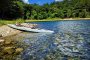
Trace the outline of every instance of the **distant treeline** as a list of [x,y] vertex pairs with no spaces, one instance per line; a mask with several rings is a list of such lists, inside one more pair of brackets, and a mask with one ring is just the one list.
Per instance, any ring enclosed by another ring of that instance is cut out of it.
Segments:
[[41,6],[37,4],[26,4],[21,0],[0,0],[0,19],[16,19],[20,18],[25,19],[40,19],[55,18],[90,18],[90,0],[64,0],[60,2],[54,2],[50,4],[45,4]]

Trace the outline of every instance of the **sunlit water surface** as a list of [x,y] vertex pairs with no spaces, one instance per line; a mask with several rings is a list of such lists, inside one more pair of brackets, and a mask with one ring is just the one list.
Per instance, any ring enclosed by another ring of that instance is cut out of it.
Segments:
[[88,20],[84,20],[86,21],[80,20],[82,21],[65,21],[49,22],[34,22],[40,26],[37,28],[49,29],[47,30],[52,30],[55,32],[53,33],[33,33],[27,32],[29,33],[23,33],[19,34],[16,36],[15,37],[17,40],[20,36],[21,38],[21,39],[24,43],[29,45],[29,47],[25,49],[24,53],[23,51],[20,58],[23,60],[66,60],[70,59],[73,60],[71,59],[80,60],[90,60],[90,21]]

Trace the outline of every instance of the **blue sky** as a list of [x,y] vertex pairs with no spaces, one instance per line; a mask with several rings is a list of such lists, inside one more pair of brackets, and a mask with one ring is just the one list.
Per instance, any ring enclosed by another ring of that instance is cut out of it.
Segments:
[[54,0],[31,0],[30,2],[31,4],[36,3],[42,5],[42,4],[54,2]]
[[23,0],[25,3],[32,4],[36,3],[40,5],[42,5],[46,3],[50,3],[56,1],[63,1],[61,0]]

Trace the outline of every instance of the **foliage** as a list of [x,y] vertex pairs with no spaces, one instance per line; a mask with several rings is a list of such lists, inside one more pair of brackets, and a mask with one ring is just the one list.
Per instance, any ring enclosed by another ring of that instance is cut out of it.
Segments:
[[20,0],[7,0],[3,1],[5,0],[0,0],[0,18],[3,19],[14,19],[21,18],[22,17],[24,12],[23,9],[23,2]]
[[41,6],[37,4],[26,4],[21,1],[23,0],[9,0],[5,1],[7,0],[3,1],[5,0],[0,0],[0,18],[3,19],[15,19],[19,18],[28,19],[41,19],[56,18],[90,18],[90,0],[64,0],[60,2],[54,2],[50,4],[45,4]]

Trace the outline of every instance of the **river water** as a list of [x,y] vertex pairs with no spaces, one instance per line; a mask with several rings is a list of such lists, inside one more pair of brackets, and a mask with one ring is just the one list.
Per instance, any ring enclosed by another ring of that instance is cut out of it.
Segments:
[[48,22],[32,22],[39,25],[39,29],[40,28],[51,30],[55,32],[53,33],[29,33],[31,32],[26,33],[22,33],[15,36],[15,37],[18,41],[18,37],[21,37],[21,41],[22,41],[26,44],[30,46],[24,50],[26,51],[22,52],[20,59],[21,58],[23,60],[90,60],[90,20],[80,20],[78,21],[64,21]]

